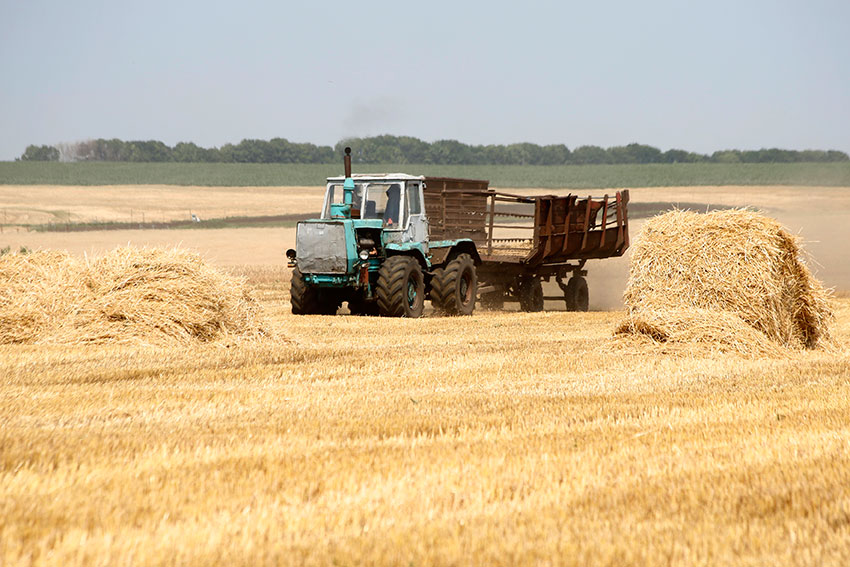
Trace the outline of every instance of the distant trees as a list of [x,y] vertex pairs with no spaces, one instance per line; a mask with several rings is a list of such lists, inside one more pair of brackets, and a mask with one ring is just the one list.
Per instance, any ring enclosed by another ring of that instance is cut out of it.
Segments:
[[532,165],[553,165],[569,163],[570,151],[564,144],[541,146],[529,143],[522,143],[507,145],[468,145],[455,140],[440,140],[430,143],[411,137],[383,135],[369,138],[349,138],[342,140],[335,145],[334,156],[341,155],[345,146],[352,146],[354,162],[365,163],[382,163],[405,164],[412,163],[435,164],[509,164]]
[[60,156],[59,151],[56,147],[45,145],[39,146],[31,145],[26,148],[20,159],[22,161],[58,161]]
[[558,165],[682,163],[712,162],[717,163],[773,163],[850,161],[846,153],[833,150],[785,150],[776,148],[755,150],[723,150],[706,155],[673,148],[664,152],[652,146],[635,143],[607,148],[591,145],[580,146],[571,151],[563,144],[541,146],[533,143],[518,143],[506,145],[470,145],[454,140],[439,140],[431,143],[407,136],[383,135],[363,138],[350,138],[339,141],[334,147],[291,142],[281,137],[269,140],[245,139],[237,144],[226,144],[220,148],[204,148],[190,142],[179,142],[173,148],[159,141],[124,141],[117,139],[97,139],[55,146],[28,146],[19,160],[32,161],[97,161],[162,162],[287,163],[336,163],[345,146],[352,146],[354,162],[368,164]]
[[293,143],[281,138],[275,138],[269,141],[246,139],[235,145],[227,144],[219,148],[204,148],[190,142],[179,142],[172,148],[160,141],[153,140],[143,141],[124,141],[117,139],[100,139],[61,144],[55,147],[45,146],[29,146],[20,160],[45,160],[50,159],[68,161],[114,161],[137,162],[227,162],[250,163],[329,163],[337,160],[331,146],[319,146],[309,143]]
[[211,150],[200,147],[193,143],[179,142],[173,147],[172,154],[173,161],[180,162],[211,162],[218,161],[218,151],[214,149]]
[[612,163],[612,157],[608,151],[598,146],[588,145],[576,148],[572,153],[572,163],[584,165],[585,164],[605,164]]
[[752,151],[726,150],[715,152],[710,156],[710,161],[722,163],[783,163],[806,162],[837,162],[850,161],[850,156],[843,152],[832,150],[827,151],[817,150],[808,150],[800,151],[772,148]]
[[708,161],[708,157],[703,155],[676,149],[672,149],[661,154],[661,163],[692,163]]

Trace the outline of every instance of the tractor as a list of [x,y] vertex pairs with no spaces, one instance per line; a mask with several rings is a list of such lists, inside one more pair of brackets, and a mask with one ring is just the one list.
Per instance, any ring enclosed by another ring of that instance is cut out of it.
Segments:
[[424,205],[424,177],[404,174],[351,175],[351,148],[345,148],[345,178],[329,178],[320,219],[298,222],[296,234],[296,249],[286,251],[292,267],[291,301],[293,314],[335,314],[344,301],[352,314],[415,318],[422,315],[426,297],[430,297],[434,307],[448,314],[471,314],[475,308],[478,282],[476,268],[481,262],[475,243],[469,238],[429,241],[429,227]]
[[[405,174],[351,174],[351,148],[345,148],[344,177],[329,177],[320,218],[297,223],[296,248],[286,252],[292,272],[291,301],[293,314],[335,314],[344,301],[352,314],[420,318],[427,297],[437,312],[450,315],[472,315],[479,297],[489,308],[500,308],[508,301],[518,302],[521,311],[542,311],[545,300],[563,300],[568,311],[587,311],[589,302],[585,265],[587,260],[621,256],[629,246],[627,206],[630,194],[625,190],[603,198],[551,195],[532,197],[493,191],[486,180],[416,176]],[[554,277],[563,295],[546,297],[541,283]]]

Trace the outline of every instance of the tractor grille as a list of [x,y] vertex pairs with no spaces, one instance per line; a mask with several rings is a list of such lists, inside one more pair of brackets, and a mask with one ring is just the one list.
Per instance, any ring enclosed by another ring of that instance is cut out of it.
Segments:
[[340,223],[328,223],[302,222],[297,225],[296,247],[297,257],[297,266],[302,273],[347,273],[346,243],[344,225]]

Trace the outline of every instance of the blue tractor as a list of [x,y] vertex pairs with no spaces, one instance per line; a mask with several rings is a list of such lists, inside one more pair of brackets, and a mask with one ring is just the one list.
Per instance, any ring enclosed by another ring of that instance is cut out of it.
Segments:
[[291,291],[292,312],[299,315],[335,314],[345,301],[352,314],[420,318],[427,296],[436,309],[447,314],[469,315],[475,310],[478,281],[476,267],[482,262],[475,244],[470,238],[429,241],[429,225],[424,204],[425,177],[402,174],[351,174],[351,148],[345,148],[345,177],[329,178],[320,218],[298,222],[295,249],[286,251],[292,272]]

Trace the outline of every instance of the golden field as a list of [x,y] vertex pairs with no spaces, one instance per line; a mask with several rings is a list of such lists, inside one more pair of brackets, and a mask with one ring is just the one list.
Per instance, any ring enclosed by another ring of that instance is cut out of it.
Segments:
[[[843,291],[836,303],[835,348],[763,358],[666,348],[625,348],[611,337],[621,311],[523,313],[482,311],[469,318],[427,317],[415,320],[350,317],[297,317],[289,314],[287,268],[264,258],[289,246],[280,233],[231,231],[138,231],[140,240],[119,233],[14,233],[15,238],[48,237],[56,240],[0,240],[0,245],[67,248],[76,253],[151,238],[185,245],[184,233],[198,234],[198,248],[216,262],[248,277],[264,310],[270,338],[216,343],[194,347],[85,346],[0,346],[0,565],[517,565],[845,565],[850,563],[850,297]],[[827,209],[823,202],[791,196],[776,216],[803,236],[844,234],[847,209]],[[826,284],[845,290],[846,240],[821,242],[830,255],[813,254]],[[620,280],[599,278],[590,295],[621,295]],[[616,273],[623,264],[624,259],[599,263],[598,274]],[[233,256],[214,258],[219,245],[230,243]]]
[[747,359],[724,355],[705,356],[612,350],[610,334],[621,313],[481,313],[469,318],[384,319],[349,317],[296,317],[288,314],[287,293],[269,280],[259,290],[272,330],[290,340],[174,349],[119,347],[1,347],[0,499],[3,565],[393,564],[732,565],[846,565],[850,557],[850,300],[841,300],[835,331],[843,353],[809,352],[776,359]]

